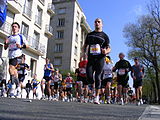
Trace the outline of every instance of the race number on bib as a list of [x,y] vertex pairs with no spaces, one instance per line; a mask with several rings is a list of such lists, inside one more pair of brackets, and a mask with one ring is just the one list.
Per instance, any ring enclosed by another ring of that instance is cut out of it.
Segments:
[[94,44],[96,45],[91,45],[90,48],[90,53],[93,55],[97,55],[101,54],[101,49],[99,44]]
[[15,44],[9,44],[9,50],[13,50],[17,48],[17,45]]
[[86,74],[86,69],[84,68],[79,68],[80,73],[82,74]]
[[125,69],[119,69],[118,72],[119,75],[125,75]]

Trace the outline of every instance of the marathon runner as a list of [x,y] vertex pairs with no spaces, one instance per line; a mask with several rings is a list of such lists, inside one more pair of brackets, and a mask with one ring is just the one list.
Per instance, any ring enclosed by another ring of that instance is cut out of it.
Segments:
[[[102,19],[98,18],[95,21],[95,30],[87,35],[84,46],[84,56],[88,50],[88,62],[86,70],[88,83],[90,84],[94,84],[95,83],[96,92],[94,102],[96,104],[100,104],[99,101],[99,94],[101,86],[101,74],[103,69],[104,63],[105,62],[104,59],[106,55],[107,54],[109,53],[111,49],[110,50],[109,43],[109,39],[107,35],[102,31],[102,25],[103,27]],[[95,72],[95,77],[93,77],[93,75]],[[94,82],[94,78],[95,80]]]
[[139,60],[137,57],[135,58],[134,59],[135,64],[132,66],[132,70],[131,75],[133,79],[133,86],[135,89],[137,104],[138,106],[142,104],[143,104],[142,97],[142,81],[144,77],[144,69],[143,64],[142,66],[139,62]]
[[120,53],[119,56],[120,60],[117,62],[113,68],[113,72],[115,72],[117,69],[117,74],[118,90],[118,100],[122,106],[123,105],[127,102],[127,90],[128,86],[129,74],[128,74],[131,70],[132,68],[130,64],[127,60],[124,59],[125,55],[122,53]]

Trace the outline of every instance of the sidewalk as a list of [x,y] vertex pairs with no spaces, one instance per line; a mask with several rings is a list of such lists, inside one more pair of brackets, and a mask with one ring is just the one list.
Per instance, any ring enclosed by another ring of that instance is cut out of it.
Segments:
[[160,120],[160,104],[159,106],[157,105],[151,105],[147,107],[141,116],[138,120]]

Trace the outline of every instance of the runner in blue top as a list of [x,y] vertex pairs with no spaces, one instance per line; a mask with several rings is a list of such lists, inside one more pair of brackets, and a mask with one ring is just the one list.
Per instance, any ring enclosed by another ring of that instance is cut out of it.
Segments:
[[[46,80],[47,90],[49,97],[49,99],[52,99],[50,86],[51,82],[51,75],[53,71],[54,73],[54,68],[52,64],[50,62],[49,58],[46,58],[46,64],[44,66],[44,77],[42,77]],[[42,95],[42,99],[44,96],[45,95]]]

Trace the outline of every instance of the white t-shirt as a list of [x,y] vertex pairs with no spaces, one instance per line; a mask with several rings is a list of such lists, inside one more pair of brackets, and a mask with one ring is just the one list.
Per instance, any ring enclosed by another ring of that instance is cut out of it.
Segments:
[[110,64],[106,64],[105,62],[103,70],[103,79],[110,78],[112,78],[112,71],[113,65],[109,63]]
[[[8,42],[9,40],[8,44],[9,42],[8,48],[9,50],[8,55],[9,59],[12,59],[18,57],[22,55],[22,49],[18,48],[16,44],[22,45],[21,44],[21,38],[19,34],[17,35],[12,35],[8,37]],[[21,35],[23,40],[23,44],[27,44],[26,38],[22,35]]]

